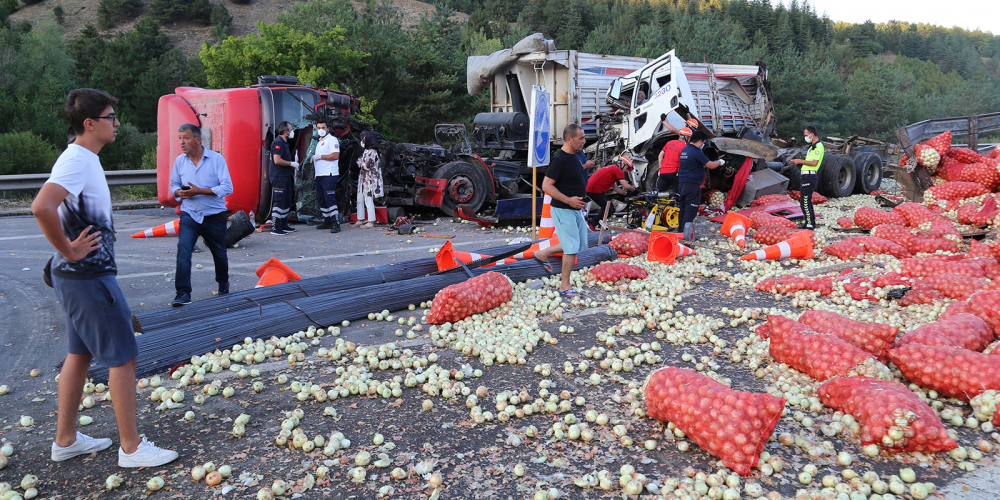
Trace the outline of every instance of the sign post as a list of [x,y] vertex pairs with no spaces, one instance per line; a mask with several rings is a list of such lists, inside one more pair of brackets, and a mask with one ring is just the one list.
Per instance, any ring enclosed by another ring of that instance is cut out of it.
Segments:
[[550,161],[551,125],[549,106],[550,102],[550,95],[543,86],[534,85],[532,89],[531,98],[529,147],[528,164],[532,171],[532,239],[537,239],[537,168],[548,165]]

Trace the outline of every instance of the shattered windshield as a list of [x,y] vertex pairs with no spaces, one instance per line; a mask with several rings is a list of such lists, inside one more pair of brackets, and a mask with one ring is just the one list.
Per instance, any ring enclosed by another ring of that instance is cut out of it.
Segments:
[[301,88],[290,88],[286,89],[272,89],[274,112],[274,124],[284,121],[290,122],[295,129],[305,128],[313,123],[307,119],[306,115],[310,114],[320,102],[320,97],[314,90]]

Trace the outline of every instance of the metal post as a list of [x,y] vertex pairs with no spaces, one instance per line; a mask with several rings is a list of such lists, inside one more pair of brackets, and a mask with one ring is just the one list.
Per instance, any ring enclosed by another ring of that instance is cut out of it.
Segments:
[[532,240],[537,239],[536,221],[537,215],[537,197],[536,184],[537,168],[532,168],[532,218],[531,216],[532,224],[532,228],[531,235]]

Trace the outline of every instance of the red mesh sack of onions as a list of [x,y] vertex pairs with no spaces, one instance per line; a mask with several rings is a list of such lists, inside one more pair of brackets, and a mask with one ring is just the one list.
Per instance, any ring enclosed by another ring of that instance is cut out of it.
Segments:
[[[811,196],[813,204],[821,204],[827,201],[829,199],[819,193],[815,192]],[[801,199],[801,191],[791,190],[787,193],[793,200],[798,201]]]
[[958,314],[962,314],[971,313],[968,307],[967,301],[963,300],[959,300],[948,306],[948,307],[939,317],[939,319],[945,319]]
[[972,239],[967,253],[966,254],[965,259],[972,259],[984,257],[994,258],[992,253],[987,245],[980,242],[978,240]]
[[648,237],[644,237],[637,233],[624,233],[616,236],[608,245],[620,255],[624,255],[630,257],[641,255],[647,252],[648,246]]
[[987,245],[990,249],[993,256],[996,260],[1000,261],[1000,239]]
[[932,346],[945,346],[960,347],[974,351],[981,351],[994,340],[992,329],[981,319],[971,314],[965,314],[959,314],[921,326],[903,335],[896,343],[896,348],[913,344]]
[[982,204],[974,203],[967,203],[961,206],[956,215],[957,221],[961,224],[981,226],[990,225],[1000,214],[1000,209],[995,198],[991,196],[987,198]]
[[944,297],[955,299],[966,299],[975,293],[983,289],[989,281],[984,278],[977,278],[954,274],[946,274],[948,273],[922,278],[914,284],[914,288],[927,289],[934,289],[940,292]]
[[814,310],[809,310],[801,315],[797,321],[819,333],[833,335],[852,344],[873,355],[884,363],[888,358],[888,350],[893,348],[899,328],[877,323],[866,323],[850,319],[833,312]]
[[616,282],[623,278],[638,279],[643,279],[647,277],[647,271],[641,267],[629,264],[621,263],[604,263],[593,268],[587,273],[588,279],[604,282]]
[[982,265],[984,276],[987,280],[997,280],[1000,276],[1000,263],[991,257],[980,257],[982,258],[970,259],[965,259],[966,261],[978,263]]
[[872,207],[862,206],[854,213],[854,223],[859,227],[867,229],[872,229],[880,225],[887,224],[903,226],[909,225],[907,219],[899,214],[891,212],[886,212]]
[[908,250],[901,245],[886,239],[870,236],[858,236],[854,238],[856,243],[863,247],[867,253],[880,254],[888,254],[900,259],[907,258],[912,256]]
[[755,199],[751,202],[750,207],[755,207],[784,202],[789,202],[793,200],[787,195],[783,194],[771,194],[759,197]]
[[797,224],[787,219],[762,212],[755,212],[750,216],[751,222],[751,229],[755,230],[769,225],[785,227],[792,229],[797,229]]
[[839,217],[836,222],[840,227],[845,228],[849,228],[853,227],[854,224],[852,218],[848,217]]
[[924,192],[929,193],[937,200],[959,200],[982,195],[989,192],[987,188],[976,182],[965,182],[960,181],[956,182],[947,182],[933,186]]
[[853,300],[859,301],[867,299],[871,302],[878,302],[878,298],[870,294],[871,287],[849,282],[848,282],[843,284],[844,290],[850,295]]
[[901,270],[902,274],[912,277],[922,277],[933,276],[943,274],[957,274],[965,276],[980,278],[984,277],[983,268],[982,264],[972,261],[959,261],[955,262],[929,258],[910,258],[901,260]]
[[962,170],[959,181],[978,183],[991,192],[996,192],[1000,186],[1000,173],[995,167],[981,163],[973,163],[965,166]]
[[780,363],[784,363],[797,370],[802,372],[819,381],[823,381],[835,377],[882,373],[888,375],[888,369],[876,360],[875,356],[833,335],[815,333],[800,323],[782,316],[767,316],[770,327],[770,356]]
[[954,253],[960,251],[957,243],[949,239],[943,238],[927,238],[913,237],[907,246],[907,250],[913,254],[928,253],[933,253],[940,251]]
[[952,136],[951,131],[946,131],[938,135],[927,140],[923,144],[931,147],[942,156],[946,155],[951,149]]
[[446,287],[436,294],[432,302],[431,310],[427,317],[427,323],[432,324],[440,324],[459,321],[474,314],[483,313],[509,301],[512,296],[512,288],[511,281],[502,274],[491,271],[463,282]]
[[909,202],[905,202],[893,208],[892,212],[901,215],[906,219],[907,223],[897,225],[917,227],[922,223],[931,221],[939,217],[926,207],[920,204]]
[[945,299],[945,297],[938,291],[934,289],[912,289],[905,294],[898,302],[899,306],[906,307],[912,305],[924,305],[935,304]]
[[822,252],[833,256],[843,260],[852,260],[865,255],[865,249],[856,243],[853,238],[847,238],[845,239],[825,247]]
[[915,150],[917,154],[918,163],[924,166],[933,173],[940,161],[941,155],[932,147],[922,144],[915,145]]
[[793,294],[799,291],[807,290],[820,292],[821,296],[831,295],[833,288],[832,279],[828,277],[811,279],[809,278],[802,278],[789,275],[785,275],[779,278],[781,279],[769,278],[760,282],[755,286],[757,290],[764,291],[771,293],[789,294]]
[[[755,241],[764,245],[773,245],[788,239],[801,230],[782,226],[768,225],[762,227],[755,231],[752,237]],[[814,231],[809,231],[810,238],[813,239]]]
[[980,163],[987,159],[987,158],[968,148],[952,147],[946,155],[965,164]]
[[936,173],[936,175],[948,181],[958,181],[961,179],[961,175],[964,168],[965,164],[950,157],[944,157],[938,167]]
[[875,279],[874,286],[879,288],[896,285],[910,285],[910,280],[902,276],[901,274],[893,272],[889,272]]
[[831,380],[821,385],[817,391],[821,401],[825,406],[853,415],[861,426],[861,445],[875,444],[886,450],[894,452],[941,452],[957,448],[957,444],[948,434],[941,420],[929,406],[903,384],[891,381],[882,381],[868,377],[852,377]]
[[951,235],[955,241],[961,241],[961,234],[950,220],[940,216],[928,221],[924,222],[913,228],[916,231],[914,236],[918,238],[939,238]]
[[976,293],[971,296],[968,301],[968,311],[986,322],[991,327],[996,338],[1000,340],[1000,290],[988,289]]
[[953,397],[966,401],[988,389],[1000,389],[1000,356],[989,355],[958,347],[930,346],[911,344],[891,350],[889,354],[891,360],[908,380],[922,387],[935,390],[944,397]]
[[875,227],[871,232],[871,236],[880,238],[898,243],[904,247],[908,247],[913,237],[911,230],[903,225],[887,224],[883,224]]
[[647,380],[643,392],[648,415],[663,422],[671,422],[708,453],[721,459],[726,466],[743,476],[749,475],[759,459],[759,455],[768,441],[783,410],[786,400],[772,395],[734,390],[706,376],[690,370],[674,367],[668,367],[653,372]]

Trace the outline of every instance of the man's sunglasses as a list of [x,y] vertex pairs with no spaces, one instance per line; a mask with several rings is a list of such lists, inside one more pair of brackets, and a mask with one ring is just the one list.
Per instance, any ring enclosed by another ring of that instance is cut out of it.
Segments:
[[104,116],[91,117],[91,119],[97,120],[104,119],[108,119],[112,121],[112,122],[117,121],[117,116],[114,112]]

